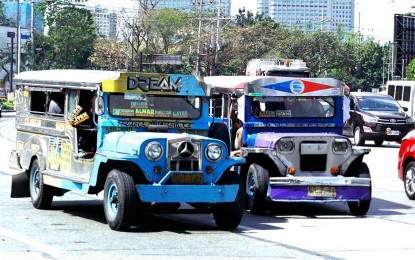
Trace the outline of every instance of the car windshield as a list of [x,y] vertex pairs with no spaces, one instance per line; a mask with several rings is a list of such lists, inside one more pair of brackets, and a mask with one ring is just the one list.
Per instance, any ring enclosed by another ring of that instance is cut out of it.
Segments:
[[396,100],[387,96],[357,96],[357,101],[362,110],[371,111],[387,111],[400,112],[403,110],[402,109],[396,101]]
[[129,117],[154,118],[163,118],[186,119],[196,119],[200,117],[201,113],[201,97],[185,96],[160,96],[148,95],[133,93],[116,93],[109,95],[109,112],[112,116]]
[[333,97],[260,97],[262,98],[254,97],[251,102],[251,112],[254,117],[261,118],[278,118],[282,117],[297,118],[326,118],[334,116],[335,109]]

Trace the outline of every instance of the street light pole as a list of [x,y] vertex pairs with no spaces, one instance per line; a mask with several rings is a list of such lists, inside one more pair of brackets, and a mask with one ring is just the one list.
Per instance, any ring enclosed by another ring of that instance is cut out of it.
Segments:
[[13,89],[13,58],[14,54],[13,49],[15,33],[13,32],[7,32],[7,37],[11,38],[11,45],[10,64],[10,77],[9,81],[10,85],[10,90],[12,93]]
[[17,74],[20,73],[20,63],[21,45],[21,37],[20,18],[20,0],[16,0],[17,4],[17,20],[16,24],[17,34],[17,39],[16,43],[17,47],[16,60],[16,72]]

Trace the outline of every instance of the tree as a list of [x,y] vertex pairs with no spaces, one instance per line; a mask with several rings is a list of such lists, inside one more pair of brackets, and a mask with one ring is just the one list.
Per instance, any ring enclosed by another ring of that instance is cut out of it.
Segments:
[[[49,0],[39,4],[39,11],[46,14],[43,20],[44,24],[49,27],[49,33],[46,37],[38,36],[43,40],[34,42],[37,44],[36,48],[43,48],[41,56],[44,60],[37,62],[38,69],[78,68],[77,69],[88,68],[88,58],[91,54],[93,49],[93,45],[96,38],[96,30],[95,23],[89,10],[78,8],[67,0]],[[75,2],[83,2],[79,0]]]
[[5,13],[4,7],[4,3],[0,1],[0,25],[9,26],[15,26],[15,21],[12,20],[7,17]]
[[409,80],[415,80],[415,59],[411,60],[407,67],[406,72],[406,79]]
[[122,44],[117,43],[116,39],[97,39],[95,42],[92,54],[89,56],[88,60],[92,68],[104,69],[113,70],[120,70],[128,68],[128,63],[127,65],[128,59],[127,46]]

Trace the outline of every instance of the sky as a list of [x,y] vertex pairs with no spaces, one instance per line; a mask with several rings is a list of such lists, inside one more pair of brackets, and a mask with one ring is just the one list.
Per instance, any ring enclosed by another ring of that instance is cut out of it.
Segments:
[[[355,12],[355,30],[357,31],[360,26],[360,31],[363,35],[373,37],[381,43],[393,42],[393,38],[394,14],[400,14],[410,12],[415,12],[415,9],[410,8],[415,4],[415,0],[355,0],[356,9]],[[232,4],[231,11],[232,15],[236,14],[239,8],[245,7],[245,9],[256,13],[256,0],[232,0]],[[99,3],[99,4],[111,6],[119,5],[120,7],[128,5],[129,0],[89,0],[89,2]]]

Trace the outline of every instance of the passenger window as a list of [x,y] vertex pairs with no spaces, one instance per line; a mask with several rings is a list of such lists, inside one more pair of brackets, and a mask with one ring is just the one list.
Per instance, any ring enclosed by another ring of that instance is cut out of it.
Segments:
[[65,95],[65,91],[66,90],[62,89],[58,92],[50,92],[48,93],[47,110],[48,114],[54,116],[59,116],[63,117],[64,113]]
[[45,114],[47,106],[47,97],[46,92],[42,91],[31,91],[30,100],[30,110],[32,113],[41,114]]
[[402,99],[402,86],[396,86],[395,100],[401,101]]
[[403,101],[410,101],[410,97],[411,87],[409,86],[404,86],[403,97]]
[[393,85],[389,85],[388,88],[388,95],[389,95],[395,98],[395,86]]

